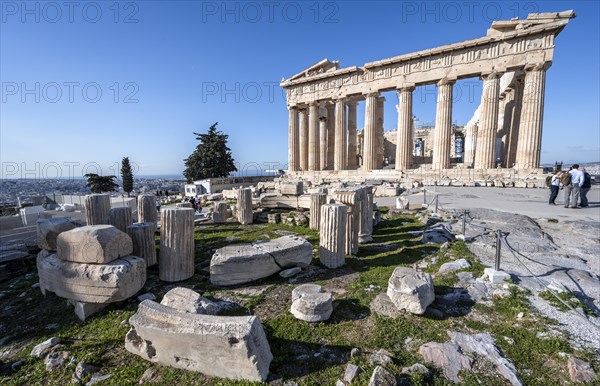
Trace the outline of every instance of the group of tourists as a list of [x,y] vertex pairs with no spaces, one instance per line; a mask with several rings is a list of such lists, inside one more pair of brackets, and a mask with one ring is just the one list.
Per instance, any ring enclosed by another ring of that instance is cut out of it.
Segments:
[[555,173],[547,182],[551,190],[549,200],[549,205],[556,205],[555,201],[561,189],[564,190],[564,207],[576,209],[589,206],[587,195],[591,187],[591,178],[590,174],[586,172],[585,168],[579,169],[579,164],[574,164],[569,171],[565,172],[558,170]]
[[196,213],[202,213],[202,204],[201,200],[197,197],[190,197],[189,200],[189,202],[194,210],[195,208]]

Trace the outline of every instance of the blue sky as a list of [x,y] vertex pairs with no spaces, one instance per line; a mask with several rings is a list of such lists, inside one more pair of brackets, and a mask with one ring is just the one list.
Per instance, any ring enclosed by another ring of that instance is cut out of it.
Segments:
[[[339,60],[342,68],[415,51],[484,36],[493,19],[525,18],[528,13],[573,10],[578,14],[557,38],[553,65],[547,72],[542,161],[600,161],[599,79],[600,15],[598,1],[478,2],[357,2],[283,2],[141,1],[43,2],[2,1],[0,30],[1,131],[0,152],[3,178],[73,176],[79,177],[87,171],[114,175],[123,156],[127,156],[139,168],[137,175],[181,174],[184,160],[197,145],[192,132],[204,131],[217,120],[219,129],[229,135],[229,144],[240,171],[251,173],[257,168],[283,167],[287,161],[287,109],[279,82],[324,58]],[[478,78],[458,82],[462,97],[455,102],[453,114],[457,124],[466,123],[479,103],[481,88]],[[422,122],[435,120],[435,86],[426,86],[415,91],[414,112]],[[396,95],[386,92],[385,131],[396,128]],[[363,119],[364,103],[358,109],[359,128]]]

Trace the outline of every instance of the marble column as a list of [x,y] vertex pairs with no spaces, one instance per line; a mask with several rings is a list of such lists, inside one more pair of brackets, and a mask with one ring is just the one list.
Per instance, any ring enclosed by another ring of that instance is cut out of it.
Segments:
[[487,75],[482,75],[483,85],[480,116],[477,139],[477,150],[475,156],[475,169],[488,169],[496,167],[496,145],[498,118],[499,102],[499,85],[500,75],[495,72]]
[[377,158],[376,167],[378,169],[382,169],[384,162],[384,148],[385,144],[384,131],[384,107],[385,97],[381,96],[377,98],[377,138],[378,142],[377,151]]
[[156,224],[158,220],[158,213],[156,205],[156,198],[154,194],[142,194],[138,196],[137,200],[138,222],[150,222]]
[[465,128],[464,150],[463,163],[466,167],[472,167],[474,163],[476,148],[476,141],[478,128],[476,124],[470,123]]
[[299,133],[298,108],[295,106],[289,106],[288,109],[289,116],[288,137],[288,171],[296,171],[300,170],[299,159]]
[[319,158],[319,125],[318,106],[317,102],[309,102],[308,125],[308,171],[314,171],[318,170],[320,165]]
[[300,161],[299,164],[300,170],[307,171],[308,169],[308,110],[305,108],[299,110],[299,157]]
[[310,209],[309,228],[311,229],[318,230],[320,225],[320,219],[321,207],[327,203],[327,194],[323,193],[314,193],[310,195]]
[[[85,196],[85,207],[86,225],[95,225],[108,224],[110,207],[110,196],[107,194],[91,194]],[[154,213],[156,213],[156,206],[154,206]]]
[[239,222],[244,225],[253,223],[252,195],[252,192],[250,188],[240,188],[237,193],[237,202],[236,207],[237,217]]
[[327,126],[327,120],[326,116],[319,116],[319,139],[320,145],[319,166],[319,170],[326,170],[327,154],[328,139]]
[[335,105],[332,103],[327,103],[326,107],[327,111],[327,157],[326,161],[327,169],[333,170],[334,160],[335,136]]
[[357,122],[356,118],[357,110],[357,106],[358,102],[354,101],[346,102],[348,113],[347,119],[348,133],[347,160],[347,170],[355,170],[357,167]]
[[336,268],[345,265],[346,235],[347,207],[343,204],[326,204],[321,207],[320,232],[320,260],[322,264],[329,268]]
[[366,100],[365,113],[365,123],[363,143],[363,162],[362,169],[365,171],[377,169],[377,148],[378,144],[377,137],[377,103],[378,93],[370,93],[365,96]]
[[395,164],[395,170],[406,170],[411,168],[413,159],[413,122],[412,103],[414,86],[409,87],[404,87],[397,91],[398,99],[398,104],[397,108],[398,114],[398,119],[396,145]]
[[343,98],[336,100],[335,119],[335,134],[334,157],[334,170],[344,170],[346,167],[347,156],[346,149],[347,144],[346,133],[346,113],[345,102]]
[[530,66],[525,68],[525,75],[519,133],[516,154],[516,164],[519,169],[528,169],[539,168],[540,164],[540,158],[544,103],[545,81],[546,70],[550,67],[551,61],[546,63]]
[[194,209],[190,208],[163,208],[161,212],[160,246],[159,259],[159,280],[171,282],[186,280],[194,275]]
[[129,225],[133,224],[132,211],[129,206],[124,206],[126,207],[110,208],[108,215],[108,223],[114,226],[121,231],[126,232]]
[[155,235],[156,225],[153,223],[135,223],[128,226],[125,232],[131,237],[133,245],[133,255],[143,258],[146,262],[146,266],[151,266],[157,263],[155,240]]
[[522,107],[524,80],[523,75],[515,80],[513,94],[513,108],[511,112],[509,130],[507,141],[507,146],[505,163],[507,168],[512,168],[516,161],[517,147]]
[[450,155],[452,124],[452,110],[453,90],[454,80],[442,79],[437,83],[438,89],[434,138],[432,164],[433,170],[442,169],[447,169],[450,165]]

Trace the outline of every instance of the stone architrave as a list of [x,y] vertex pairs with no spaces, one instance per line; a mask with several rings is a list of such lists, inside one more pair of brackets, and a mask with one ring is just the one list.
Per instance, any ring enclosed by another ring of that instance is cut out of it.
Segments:
[[299,153],[300,149],[299,138],[299,125],[298,108],[295,106],[288,106],[289,114],[288,142],[288,170],[292,171],[296,171],[300,170],[300,158]]
[[436,121],[434,135],[434,145],[432,163],[433,170],[448,169],[450,165],[450,155],[452,127],[452,112],[453,90],[454,80],[442,79],[437,83],[438,91],[436,113]]
[[193,276],[194,272],[194,210],[190,208],[163,208],[161,212],[160,246],[159,263],[159,278],[163,281],[173,282],[185,280]]
[[311,229],[318,230],[320,225],[320,220],[321,206],[326,204],[327,200],[327,195],[323,193],[314,193],[310,195],[310,213],[309,228]]
[[521,113],[515,163],[519,169],[530,169],[539,168],[540,161],[544,102],[545,84],[545,76],[547,68],[550,66],[551,62],[546,62],[542,64],[527,66],[525,68],[525,76],[523,88]]
[[347,115],[348,136],[347,159],[347,170],[355,170],[357,166],[357,106],[358,102],[354,101],[348,101],[347,104]]
[[137,312],[129,320],[131,327],[125,338],[125,349],[152,362],[197,372],[210,376],[259,382],[267,380],[272,356],[268,342],[259,318],[255,316],[218,316],[197,314],[178,310],[149,300],[144,300],[139,306]]
[[335,133],[334,156],[334,170],[342,170],[346,169],[347,155],[346,119],[346,108],[344,99],[339,99],[335,101],[336,108],[335,119]]
[[89,225],[95,225],[108,224],[108,215],[110,208],[110,196],[107,194],[91,194],[85,196],[86,224]]
[[223,223],[227,220],[228,216],[228,212],[229,206],[226,202],[218,202],[213,206],[212,213],[212,218],[214,223],[217,224]]
[[156,205],[156,199],[155,195],[151,194],[142,194],[138,196],[137,206],[138,216],[138,222],[151,222],[156,224],[158,220],[158,213]]
[[357,213],[360,209],[358,205],[358,195],[356,191],[335,191],[335,201],[347,205],[346,239],[346,244],[345,251],[346,255],[356,254],[358,251],[358,221],[360,218]]
[[480,117],[477,135],[477,146],[475,154],[475,169],[490,169],[496,167],[496,142],[498,127],[499,93],[500,77],[498,73],[495,72],[481,77],[483,81],[483,89],[481,101],[481,108]]
[[108,223],[114,226],[122,232],[126,232],[129,225],[133,224],[132,211],[130,207],[126,206],[127,207],[123,207],[113,208],[109,210],[108,219]]
[[366,171],[377,169],[377,154],[380,149],[376,149],[379,143],[377,140],[377,103],[378,93],[368,93],[365,98],[366,102],[365,113],[365,127],[363,131],[364,135],[363,142],[363,162],[362,169]]
[[400,309],[404,309],[409,312],[415,314],[423,314],[428,306],[434,301],[435,297],[433,284],[431,276],[427,273],[410,268],[404,267],[396,267],[388,282],[387,294],[391,301]]
[[347,206],[343,204],[326,204],[321,207],[320,240],[320,262],[329,268],[335,268],[345,265],[346,234]]
[[361,220],[359,224],[359,243],[367,243],[373,241],[372,237],[373,225],[373,190],[372,186],[361,187],[362,191],[362,194],[360,198],[362,198],[361,211]]
[[237,209],[237,217],[239,222],[244,225],[248,224],[252,224],[253,220],[252,201],[252,192],[250,188],[243,188],[238,190]]
[[105,264],[117,259],[130,255],[133,251],[133,244],[131,238],[125,233],[110,225],[88,225],[60,233],[57,238],[57,257],[63,260],[67,261],[92,264]]
[[57,246],[57,238],[60,233],[71,230],[79,226],[78,224],[74,222],[68,217],[61,217],[57,218],[37,219],[37,244],[39,248],[52,251],[56,250]]
[[40,289],[44,295],[47,290],[61,297],[87,303],[110,303],[124,300],[136,294],[144,286],[146,279],[146,264],[144,260],[135,256],[129,256],[114,260],[106,264],[93,264],[69,262],[58,258],[56,254],[46,255],[39,253],[37,259]]
[[133,244],[133,255],[143,258],[146,262],[146,266],[152,266],[157,263],[157,259],[155,241],[155,237],[156,225],[153,223],[135,223],[127,227],[127,234],[131,237]]
[[406,170],[411,168],[413,159],[413,116],[412,107],[414,86],[404,87],[397,91],[398,97],[398,104],[397,108],[398,116],[398,125],[396,143],[395,168],[397,170]]

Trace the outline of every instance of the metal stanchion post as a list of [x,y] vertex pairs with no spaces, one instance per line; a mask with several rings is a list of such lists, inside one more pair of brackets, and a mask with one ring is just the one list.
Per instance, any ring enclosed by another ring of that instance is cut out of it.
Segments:
[[439,197],[436,193],[435,200],[435,213],[438,213],[438,197]]
[[463,211],[462,226],[462,233],[465,237],[466,239],[466,219],[467,211],[465,210]]
[[423,204],[427,204],[426,197],[426,190],[424,187],[423,192]]
[[501,230],[497,230],[496,233],[496,248],[495,265],[495,269],[496,271],[500,271],[500,266],[501,246]]

